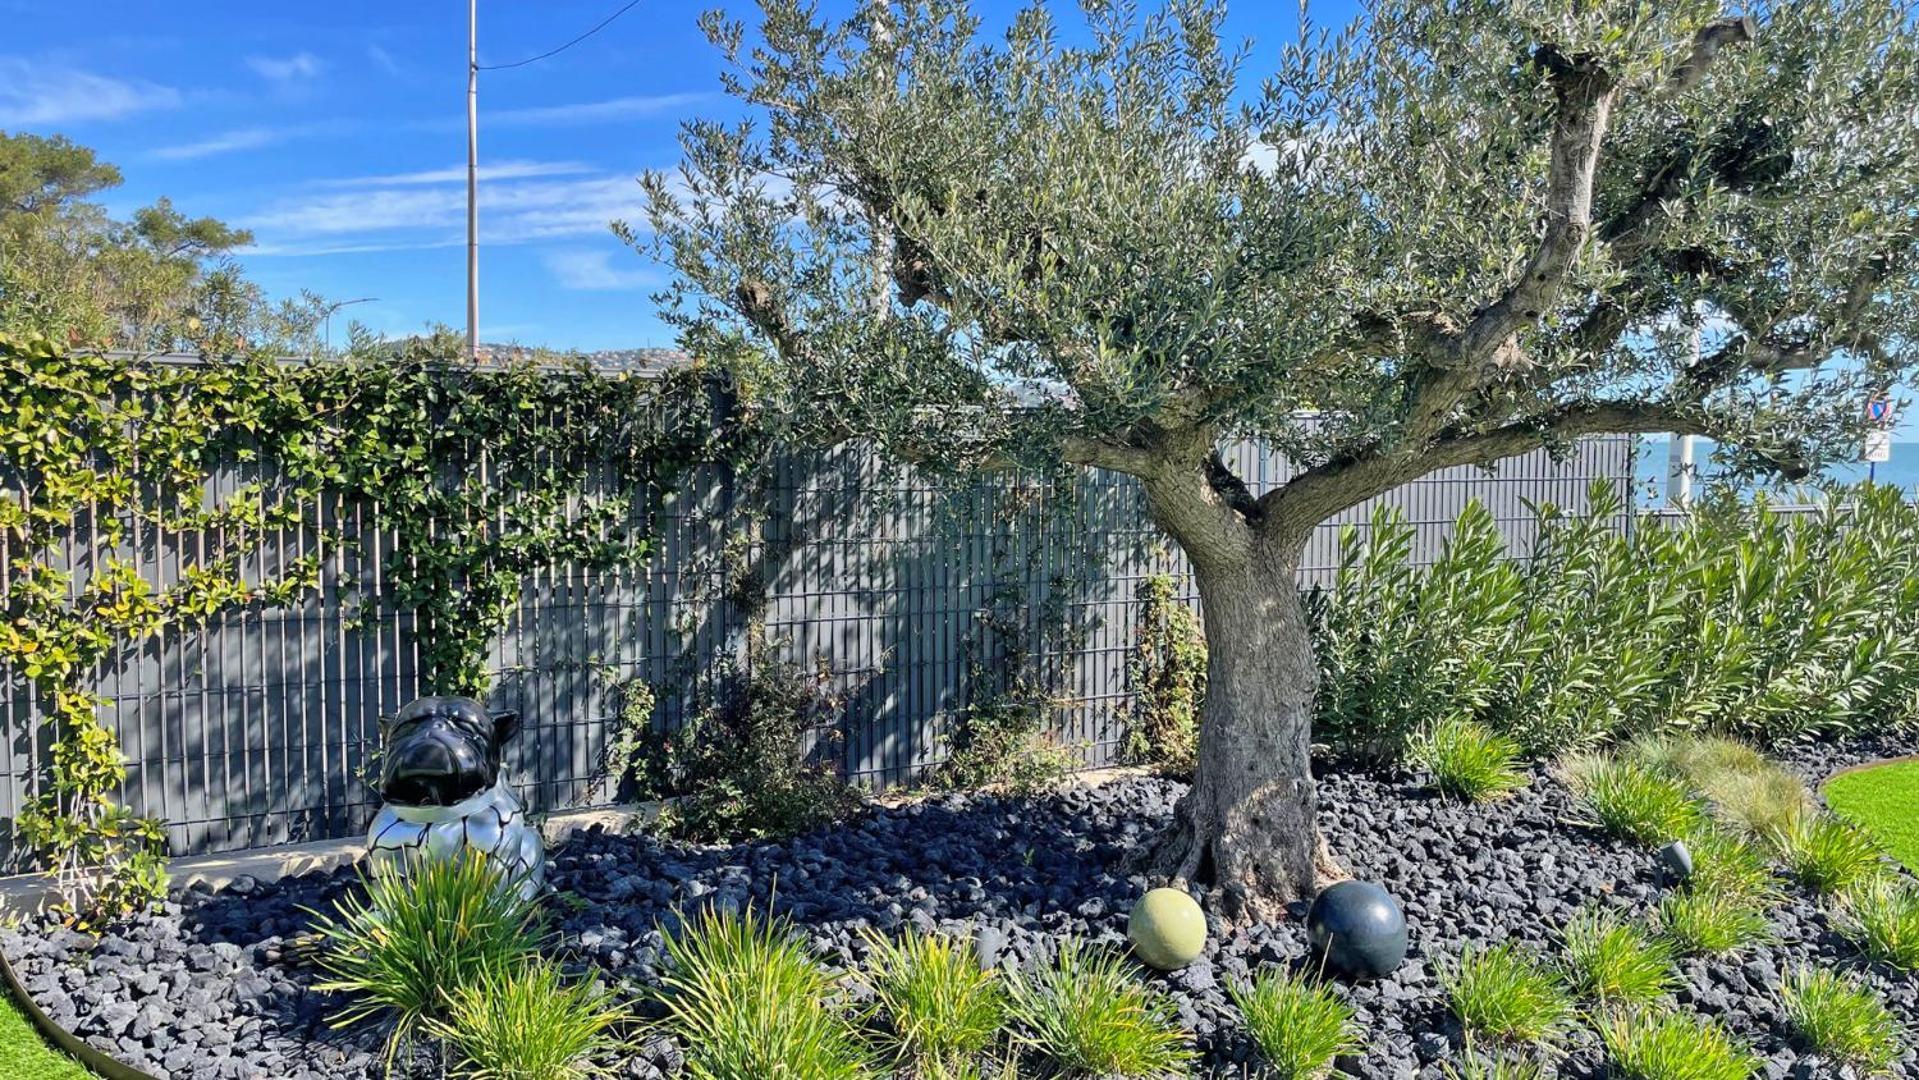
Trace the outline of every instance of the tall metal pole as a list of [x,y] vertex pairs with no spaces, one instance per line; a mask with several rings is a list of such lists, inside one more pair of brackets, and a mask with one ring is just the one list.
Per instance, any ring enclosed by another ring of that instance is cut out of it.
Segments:
[[[1672,433],[1668,448],[1667,506],[1681,509],[1690,508],[1693,502],[1693,490],[1697,469],[1695,436],[1690,434]],[[1702,342],[1700,329],[1695,325],[1691,337],[1691,358],[1694,368],[1700,363]]]
[[467,343],[469,358],[478,360],[479,292],[477,190],[477,0],[469,0],[469,54],[467,100],[468,138],[467,182]]

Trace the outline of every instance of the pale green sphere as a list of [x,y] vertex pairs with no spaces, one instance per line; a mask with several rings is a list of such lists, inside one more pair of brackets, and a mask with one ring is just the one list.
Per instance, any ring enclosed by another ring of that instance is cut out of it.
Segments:
[[1185,891],[1169,888],[1156,888],[1146,893],[1135,905],[1130,916],[1128,934],[1136,955],[1143,963],[1160,970],[1169,971],[1184,967],[1203,952],[1207,934],[1206,923],[1202,909]]

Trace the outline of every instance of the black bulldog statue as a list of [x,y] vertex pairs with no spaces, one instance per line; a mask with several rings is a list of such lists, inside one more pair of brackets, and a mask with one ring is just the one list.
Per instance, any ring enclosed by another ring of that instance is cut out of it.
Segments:
[[471,848],[491,858],[529,900],[544,887],[546,866],[540,831],[526,820],[523,806],[503,778],[503,747],[519,732],[519,715],[512,712],[491,712],[472,698],[429,695],[404,706],[387,732],[381,780],[382,807],[368,831],[369,860],[376,863],[457,857]]

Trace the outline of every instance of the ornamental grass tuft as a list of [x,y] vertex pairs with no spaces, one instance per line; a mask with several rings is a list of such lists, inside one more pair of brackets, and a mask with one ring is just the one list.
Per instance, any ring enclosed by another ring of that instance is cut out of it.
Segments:
[[1863,882],[1886,872],[1887,864],[1880,846],[1867,834],[1850,823],[1829,815],[1815,815],[1806,817],[1775,834],[1775,844],[1788,871],[1801,885],[1822,896],[1844,893]]
[[597,1072],[591,1057],[614,1046],[613,1030],[629,1016],[604,987],[593,981],[568,983],[556,965],[540,960],[515,970],[485,972],[474,982],[451,989],[445,1017],[426,1020],[425,1031],[446,1042],[455,1063],[452,1074],[465,1080],[570,1080]]
[[1525,786],[1526,777],[1522,764],[1522,750],[1517,742],[1474,721],[1452,718],[1436,723],[1414,742],[1411,749],[1412,759],[1432,774],[1435,787],[1443,794],[1470,802],[1485,802],[1504,797]]
[[1269,970],[1257,977],[1249,987],[1231,986],[1228,991],[1259,1051],[1268,1074],[1281,1080],[1311,1080],[1329,1074],[1335,1058],[1362,1046],[1352,1008],[1327,987],[1310,983],[1302,974]]
[[456,988],[476,984],[484,977],[514,971],[537,955],[545,927],[536,903],[524,899],[482,854],[469,850],[462,858],[382,864],[362,879],[362,889],[337,901],[333,915],[317,915],[315,929],[327,942],[318,962],[326,977],[316,988],[353,995],[331,1020],[336,1028],[379,1016],[393,1024],[386,1051],[389,1063],[426,1020],[443,1015]]
[[1706,821],[1705,807],[1681,782],[1635,760],[1602,756],[1585,756],[1565,763],[1562,769],[1569,785],[1583,797],[1593,817],[1592,823],[1609,834],[1648,847],[1694,835]]
[[1439,975],[1454,1011],[1469,1034],[1507,1043],[1552,1041],[1569,1025],[1574,1013],[1573,1001],[1544,964],[1507,943],[1489,948],[1469,947],[1456,963],[1441,968]]
[[1767,940],[1770,935],[1765,899],[1741,892],[1696,884],[1668,893],[1657,908],[1660,934],[1681,954],[1692,956],[1714,956],[1726,954]]
[[1885,1072],[1904,1050],[1898,1022],[1876,992],[1852,983],[1829,970],[1800,970],[1787,979],[1782,989],[1783,1012],[1794,1031],[1808,1047],[1829,1058],[1849,1064],[1869,1073]]
[[662,1023],[685,1047],[685,1072],[695,1080],[754,1080],[782,1076],[820,1080],[868,1080],[876,1074],[854,1028],[841,1010],[839,981],[820,966],[787,920],[757,914],[750,906],[740,913],[704,909],[666,941],[670,964],[659,991],[667,1013]]
[[1016,1038],[1070,1075],[1155,1077],[1170,1073],[1185,1075],[1196,1056],[1169,1000],[1138,980],[1121,954],[1068,939],[1062,942],[1052,966],[1010,980],[1012,1015],[1023,1028]]
[[1919,972],[1919,885],[1887,873],[1857,884],[1843,895],[1839,919],[1842,932],[1872,959],[1907,972]]
[[1599,1020],[1598,1029],[1616,1075],[1623,1080],[1748,1080],[1756,1075],[1761,1063],[1752,1053],[1734,1042],[1716,1022],[1695,1018],[1682,1013],[1662,1013],[1647,1009],[1615,1013]]
[[1672,945],[1611,908],[1590,907],[1582,910],[1561,930],[1567,981],[1576,994],[1602,1005],[1647,1005],[1670,993],[1678,982]]
[[1767,852],[1751,840],[1722,827],[1706,825],[1686,840],[1695,867],[1686,887],[1733,897],[1741,897],[1763,905],[1776,901],[1781,895],[1780,882],[1768,861]]
[[874,1017],[885,1026],[880,1042],[894,1060],[930,1076],[948,1076],[975,1060],[996,1041],[1005,1023],[1008,1004],[1005,986],[996,970],[982,967],[970,943],[948,936],[909,932],[896,942],[868,929],[865,936],[870,951],[863,978],[872,992]]
[[1813,812],[1816,804],[1804,783],[1755,748],[1737,740],[1715,736],[1667,735],[1643,736],[1632,743],[1632,754],[1641,761],[1681,780],[1706,799],[1719,819],[1749,835],[1764,838],[1793,826]]

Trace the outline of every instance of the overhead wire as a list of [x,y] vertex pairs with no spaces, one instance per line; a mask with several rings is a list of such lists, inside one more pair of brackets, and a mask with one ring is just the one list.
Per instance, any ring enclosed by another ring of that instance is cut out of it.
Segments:
[[554,56],[593,36],[618,19],[639,4],[640,0],[632,0],[615,11],[590,29],[561,45],[546,52],[510,63],[489,65],[476,65],[477,70],[501,70],[525,66]]

